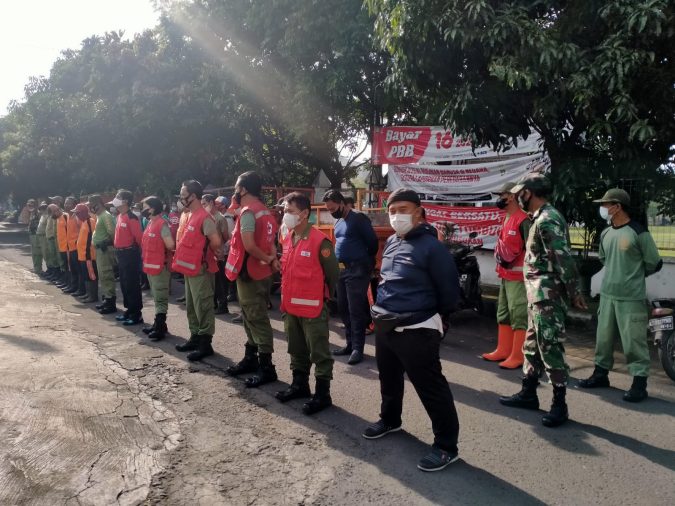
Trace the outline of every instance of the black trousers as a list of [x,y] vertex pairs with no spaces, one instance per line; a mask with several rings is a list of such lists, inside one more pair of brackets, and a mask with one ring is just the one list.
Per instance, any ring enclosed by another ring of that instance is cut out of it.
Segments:
[[363,352],[365,341],[365,331],[370,322],[370,315],[367,291],[370,285],[371,273],[374,266],[372,259],[368,258],[358,262],[346,264],[346,268],[341,271],[337,287],[338,307],[345,329],[346,344],[355,350]]
[[[89,276],[89,272],[86,261],[79,261],[80,275],[80,287],[82,291],[86,291],[86,282],[89,281],[94,282],[98,282],[90,280]],[[92,261],[92,266],[97,279],[98,279],[98,273],[97,268],[96,261]]]
[[439,354],[439,349],[441,336],[437,330],[420,328],[397,332],[393,330],[387,334],[376,334],[376,358],[378,367],[382,400],[380,418],[389,425],[398,427],[401,423],[404,389],[404,372],[407,374],[431,420],[434,437],[434,446],[449,452],[457,452],[457,445],[459,429],[459,423],[452,393],[442,371]]
[[80,288],[80,271],[77,251],[72,251],[68,253],[68,270],[70,274],[70,286]]
[[127,249],[116,250],[116,254],[119,268],[120,287],[123,295],[123,304],[126,309],[129,316],[134,317],[140,315],[142,308],[142,295],[140,283],[141,261],[139,248],[131,248]]
[[225,274],[225,261],[217,261],[218,270],[215,274],[215,282],[214,299],[214,303],[219,303],[225,305],[227,308],[227,299],[229,294],[230,288],[230,283],[231,283]]

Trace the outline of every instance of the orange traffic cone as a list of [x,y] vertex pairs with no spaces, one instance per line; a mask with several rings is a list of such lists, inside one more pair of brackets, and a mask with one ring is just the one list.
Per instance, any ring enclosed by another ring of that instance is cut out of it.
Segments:
[[523,347],[526,331],[524,330],[513,330],[513,347],[510,356],[504,361],[499,364],[500,367],[506,369],[515,369],[521,367],[524,361]]
[[511,354],[513,342],[513,330],[510,325],[502,324],[498,324],[498,341],[496,350],[490,353],[483,354],[482,358],[489,361],[500,361],[506,359]]

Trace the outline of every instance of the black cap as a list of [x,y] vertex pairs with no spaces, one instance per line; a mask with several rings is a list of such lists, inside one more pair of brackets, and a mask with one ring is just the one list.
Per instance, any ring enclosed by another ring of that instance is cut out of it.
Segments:
[[524,189],[549,192],[553,189],[550,180],[544,175],[540,173],[529,173],[520,179],[514,187],[509,191],[514,194],[515,194]]
[[411,202],[419,206],[421,203],[418,193],[410,189],[404,188],[399,188],[390,194],[387,200],[388,206],[394,202],[403,201]]

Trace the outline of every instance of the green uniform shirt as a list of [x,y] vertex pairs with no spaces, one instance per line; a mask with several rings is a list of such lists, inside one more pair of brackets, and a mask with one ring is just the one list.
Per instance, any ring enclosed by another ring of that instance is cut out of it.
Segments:
[[578,294],[577,271],[575,260],[571,253],[568,227],[564,218],[554,207],[546,203],[532,215],[532,221],[526,245],[526,252],[524,262],[525,282],[529,304],[550,300],[562,300],[568,302]]
[[55,238],[56,236],[56,220],[52,219],[49,215],[46,225],[45,234],[47,238]]
[[621,300],[644,300],[646,296],[645,277],[660,270],[662,263],[658,250],[650,233],[640,224],[632,220],[628,223],[619,227],[609,227],[604,230],[601,235],[599,250],[599,259],[605,266],[605,272],[601,287],[601,294]]
[[[326,238],[321,243],[319,260],[321,265],[330,294],[334,293],[340,275],[339,266],[334,250],[333,245],[330,240]],[[300,238],[307,239],[313,226],[309,222],[304,231],[300,234],[293,234],[293,243],[295,246]]]
[[47,214],[45,213],[40,216],[40,218],[37,229],[36,233],[39,235],[45,235],[46,233],[46,229],[48,222],[49,218]]
[[256,222],[254,212],[248,211],[240,215],[239,219],[240,221],[240,232],[255,232],[255,226]]
[[93,232],[92,240],[95,246],[98,246],[107,243],[108,246],[112,246],[114,241],[115,227],[115,221],[112,215],[107,211],[103,211],[98,217],[94,233]]

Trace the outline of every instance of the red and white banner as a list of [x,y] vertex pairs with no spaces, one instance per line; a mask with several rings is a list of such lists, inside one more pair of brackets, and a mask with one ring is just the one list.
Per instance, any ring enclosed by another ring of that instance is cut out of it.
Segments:
[[[450,222],[455,224],[455,233],[452,240],[473,245],[482,245],[486,248],[493,249],[496,243],[497,236],[505,218],[505,211],[501,210],[496,207],[473,207],[439,206],[423,204],[428,222],[434,225],[440,225],[440,222]],[[473,238],[468,237],[472,232],[476,232],[477,236]]]
[[478,147],[473,150],[469,139],[454,135],[450,130],[439,127],[419,126],[421,127],[375,127],[373,136],[372,164],[394,164],[431,163],[436,162],[529,154],[542,151],[539,135],[533,132],[526,140],[520,139],[517,145],[498,153],[487,147]]
[[482,194],[496,192],[507,182],[515,182],[527,173],[534,171],[545,171],[551,163],[546,155],[538,154],[493,162],[456,165],[426,165],[420,164],[390,165],[388,172],[388,187],[390,191],[403,187],[411,189],[421,194]]

